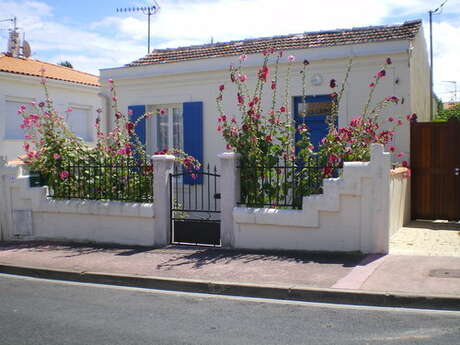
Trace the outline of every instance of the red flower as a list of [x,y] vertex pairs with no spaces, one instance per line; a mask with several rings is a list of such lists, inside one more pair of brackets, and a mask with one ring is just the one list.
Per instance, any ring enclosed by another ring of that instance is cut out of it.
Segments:
[[382,70],[377,73],[377,77],[380,78],[384,77],[386,75],[386,71],[384,70]]
[[389,149],[390,152],[394,152],[396,149],[396,147],[394,146],[390,146]]
[[370,88],[375,87],[375,83],[371,83],[368,85]]
[[406,167],[407,169],[408,165],[408,162],[406,161],[402,161],[401,165],[403,166],[401,167]]
[[286,112],[286,107],[282,106],[283,107],[280,107],[279,111],[282,113]]
[[125,126],[128,131],[131,132],[134,128],[134,123],[130,122],[127,122]]
[[268,135],[265,137],[265,141],[270,142],[272,141],[272,136]]
[[269,68],[267,66],[263,66],[259,71],[258,74],[258,78],[264,82],[266,82],[269,75]]
[[271,88],[273,90],[277,89],[276,88],[276,82],[273,80],[272,79]]

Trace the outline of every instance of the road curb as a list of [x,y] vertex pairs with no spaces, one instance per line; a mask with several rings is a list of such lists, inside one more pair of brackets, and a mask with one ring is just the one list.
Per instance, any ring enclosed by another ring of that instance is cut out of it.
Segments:
[[116,274],[93,272],[83,272],[35,267],[0,264],[0,273],[47,279],[100,284],[186,292],[205,293],[210,294],[288,300],[325,303],[359,305],[389,307],[399,307],[423,309],[434,309],[460,311],[460,296],[440,295],[420,295],[391,292],[373,292],[358,290],[325,289],[313,288],[247,284],[239,283],[216,282],[197,280]]

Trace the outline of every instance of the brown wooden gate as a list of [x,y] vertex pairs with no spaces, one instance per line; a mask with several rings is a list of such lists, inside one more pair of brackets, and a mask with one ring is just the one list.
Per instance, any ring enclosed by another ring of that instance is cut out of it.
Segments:
[[454,118],[447,122],[411,123],[411,166],[412,170],[411,205],[412,219],[433,219],[460,220],[460,122]]

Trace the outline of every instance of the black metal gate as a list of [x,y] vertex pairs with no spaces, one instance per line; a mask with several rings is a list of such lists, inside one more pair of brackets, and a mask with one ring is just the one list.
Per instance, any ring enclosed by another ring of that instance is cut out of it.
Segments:
[[201,170],[190,172],[184,169],[175,166],[174,171],[169,177],[170,189],[170,214],[171,242],[174,244],[205,245],[220,246],[220,205],[219,180],[220,176],[217,172],[216,166],[211,171],[209,164]]

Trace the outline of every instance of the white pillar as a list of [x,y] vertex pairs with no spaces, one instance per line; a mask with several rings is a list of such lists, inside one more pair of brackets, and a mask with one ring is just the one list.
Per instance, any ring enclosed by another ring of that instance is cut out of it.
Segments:
[[171,155],[153,155],[152,159],[154,175],[153,191],[154,213],[154,246],[165,246],[171,243],[170,222],[170,204],[169,175],[172,171],[175,157]]
[[220,191],[221,197],[221,242],[223,247],[234,247],[234,231],[233,210],[239,200],[240,194],[240,177],[239,170],[237,167],[239,162],[240,154],[232,152],[225,152],[218,155],[221,165]]

